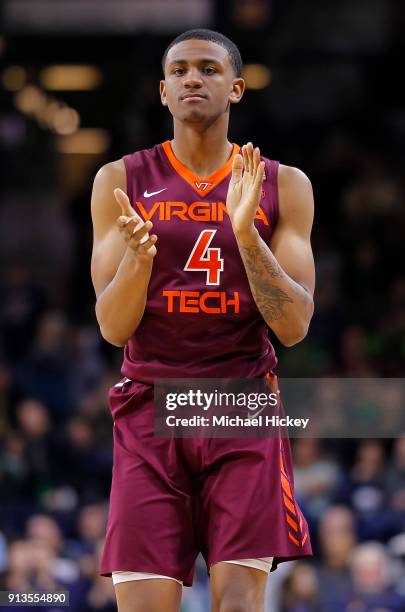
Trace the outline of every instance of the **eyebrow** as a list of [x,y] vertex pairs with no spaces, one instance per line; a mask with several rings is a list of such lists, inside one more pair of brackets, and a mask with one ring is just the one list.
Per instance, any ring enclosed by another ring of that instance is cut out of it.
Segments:
[[[220,61],[212,58],[203,58],[198,60],[198,62],[203,63],[214,63],[218,65],[222,65]],[[189,63],[189,60],[183,59],[174,59],[169,63],[169,67],[170,66],[174,64],[182,64],[184,65]]]

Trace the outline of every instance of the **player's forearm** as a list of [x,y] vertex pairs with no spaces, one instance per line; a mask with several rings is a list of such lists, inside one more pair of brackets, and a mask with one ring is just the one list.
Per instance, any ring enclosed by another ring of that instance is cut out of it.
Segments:
[[313,299],[309,292],[285,273],[269,248],[260,236],[255,228],[253,231],[243,235],[236,235],[238,246],[246,271],[253,297],[259,310],[267,324],[271,328],[282,343],[287,346],[291,346],[302,340],[306,336],[314,308]]
[[143,261],[140,263],[132,249],[128,247],[113,279],[99,296],[96,305],[96,314],[102,336],[109,342],[116,346],[123,346],[136,330],[142,318],[145,309],[148,287],[152,269],[153,259],[148,262]]

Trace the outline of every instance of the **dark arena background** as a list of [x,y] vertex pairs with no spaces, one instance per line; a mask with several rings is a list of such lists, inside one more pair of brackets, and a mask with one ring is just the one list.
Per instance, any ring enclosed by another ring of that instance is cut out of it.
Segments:
[[[94,314],[95,299],[90,276],[91,236],[90,197],[94,176],[102,164],[171,138],[171,118],[158,96],[161,54],[174,35],[192,27],[208,27],[225,33],[241,48],[247,89],[243,102],[231,110],[231,140],[241,144],[251,139],[266,156],[300,168],[312,179],[316,209],[313,243],[317,272],[315,312],[307,339],[289,350],[276,343],[282,377],[395,378],[403,377],[405,352],[405,281],[403,249],[405,242],[405,186],[404,169],[405,103],[403,87],[405,4],[399,0],[217,0],[3,0],[0,9],[0,141],[1,145],[0,240],[0,590],[69,590],[71,612],[112,612],[117,609],[111,580],[97,576],[103,542],[112,469],[112,424],[106,392],[120,377],[121,351],[102,340]],[[266,612],[360,612],[405,610],[405,431],[397,431],[398,438],[296,439],[293,443],[297,499],[310,525],[315,554],[312,560],[284,563],[268,578]],[[209,586],[203,559],[198,557],[194,586],[183,590],[182,612],[202,612],[210,610]]]

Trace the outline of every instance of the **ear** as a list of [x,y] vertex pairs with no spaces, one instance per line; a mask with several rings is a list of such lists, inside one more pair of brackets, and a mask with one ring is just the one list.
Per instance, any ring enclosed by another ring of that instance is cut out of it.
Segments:
[[161,80],[159,86],[160,92],[161,102],[163,106],[167,106],[166,94],[165,81],[163,80]]
[[237,78],[233,80],[232,89],[229,98],[230,103],[238,103],[241,99],[244,93],[245,89],[245,82],[243,78]]

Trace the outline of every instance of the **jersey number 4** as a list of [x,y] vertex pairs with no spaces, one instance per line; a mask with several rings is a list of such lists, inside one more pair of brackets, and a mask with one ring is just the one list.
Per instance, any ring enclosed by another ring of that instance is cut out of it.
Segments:
[[207,229],[200,233],[184,268],[185,271],[206,271],[207,276],[206,283],[208,285],[219,285],[220,281],[220,274],[223,270],[224,261],[220,256],[220,248],[214,248],[209,246],[217,230]]

